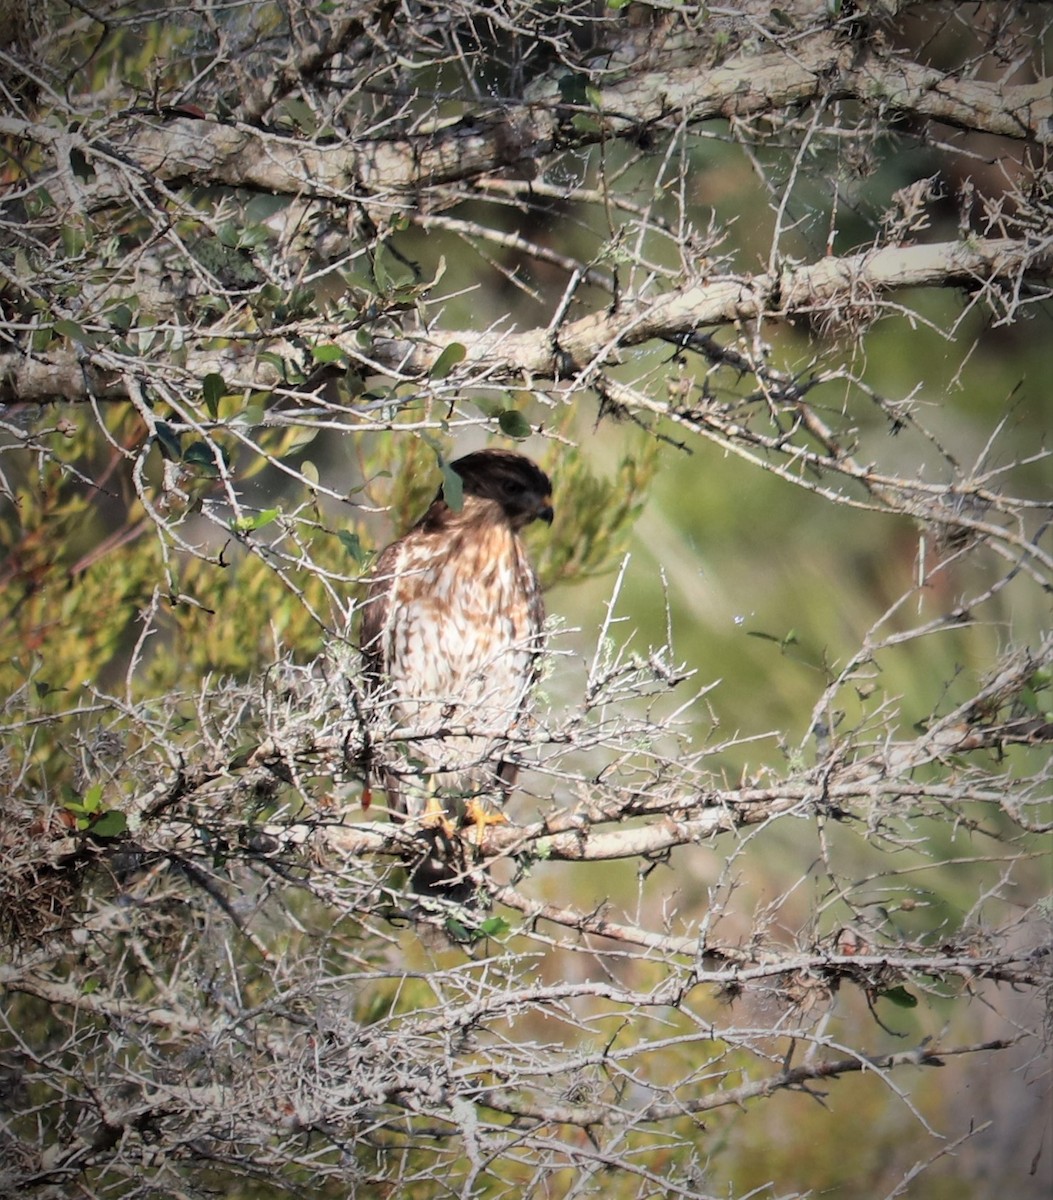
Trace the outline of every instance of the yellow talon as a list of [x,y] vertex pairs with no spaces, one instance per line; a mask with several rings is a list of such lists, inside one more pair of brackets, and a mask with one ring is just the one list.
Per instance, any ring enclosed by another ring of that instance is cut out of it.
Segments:
[[476,830],[474,840],[476,845],[481,845],[483,837],[487,826],[509,823],[509,819],[502,810],[488,811],[480,801],[474,798],[467,801],[465,813],[464,823],[473,825]]
[[448,817],[446,812],[435,795],[431,794],[428,798],[425,810],[421,816],[421,825],[426,828],[440,829],[447,839],[452,839],[456,831],[455,827]]

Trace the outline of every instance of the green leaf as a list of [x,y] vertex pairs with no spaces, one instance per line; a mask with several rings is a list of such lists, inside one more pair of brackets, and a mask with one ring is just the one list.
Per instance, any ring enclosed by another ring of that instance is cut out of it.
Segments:
[[416,277],[412,269],[385,243],[379,243],[373,257],[373,273],[377,284],[384,293],[395,292],[416,282]]
[[118,331],[123,333],[129,331],[134,319],[134,315],[131,309],[128,305],[122,303],[116,306],[107,314],[111,325]]
[[304,460],[300,466],[300,472],[309,484],[316,487],[320,481],[320,477],[317,466],[311,460]]
[[273,522],[277,517],[281,510],[277,508],[271,508],[254,515],[237,518],[231,525],[236,532],[247,532],[260,529]]
[[353,558],[356,563],[360,564],[364,563],[365,555],[359,536],[355,533],[344,530],[340,530],[337,535],[339,540],[349,555]]
[[86,234],[83,228],[77,225],[68,224],[61,227],[61,237],[65,253],[71,257],[75,257],[81,254],[85,249],[87,242]]
[[317,345],[311,348],[311,354],[315,361],[321,363],[332,363],[344,360],[345,356],[343,350],[337,345],[330,343]]
[[799,636],[795,629],[791,629],[785,635],[781,637],[762,631],[747,631],[747,636],[770,641],[775,643],[781,647],[798,644]]
[[587,103],[586,89],[588,84],[588,76],[582,73],[574,73],[562,76],[558,81],[558,86],[561,98],[564,103],[583,105]]
[[466,943],[473,940],[472,934],[464,924],[452,916],[447,918],[445,924],[447,934],[455,941],[459,943]]
[[84,795],[82,804],[83,810],[88,813],[96,812],[100,809],[102,800],[103,790],[101,783],[96,783],[87,789]]
[[879,993],[879,996],[890,1001],[897,1006],[908,1009],[916,1008],[918,1004],[917,998],[906,990],[903,986],[898,986]]
[[218,403],[227,392],[227,388],[222,375],[214,372],[206,375],[202,382],[202,390],[204,402],[211,417],[216,420],[218,413]]
[[66,319],[59,319],[53,323],[52,328],[56,334],[90,346],[95,344],[94,336],[77,323]]
[[27,214],[32,218],[37,218],[45,211],[54,207],[54,201],[45,188],[40,187],[26,195],[25,202]]
[[213,477],[218,476],[219,471],[212,448],[206,442],[198,440],[190,444],[183,453],[182,460],[186,465],[191,466],[200,474],[204,474]]
[[440,454],[439,463],[443,478],[443,497],[449,508],[455,512],[460,512],[463,507],[463,481],[460,476]]
[[309,104],[299,99],[285,100],[280,113],[298,129],[309,134],[316,130],[318,123],[317,117]]
[[456,364],[464,360],[467,352],[465,346],[456,342],[447,345],[436,360],[430,372],[430,377],[434,379],[445,379]]
[[340,271],[340,276],[349,292],[363,292],[372,298],[376,293],[376,282],[371,273],[367,272],[362,265],[352,270]]
[[257,356],[259,360],[272,366],[281,373],[284,378],[286,369],[285,360],[279,355],[271,351],[260,351]]
[[270,193],[259,193],[246,203],[244,210],[245,219],[251,224],[257,224],[264,221],[288,206],[288,196]]
[[259,405],[249,404],[242,411],[232,419],[239,424],[252,427],[259,426],[264,421],[264,413],[263,408]]
[[320,432],[317,426],[299,426],[289,430],[284,447],[283,458],[301,450],[314,441]]
[[602,127],[599,122],[592,117],[582,113],[577,113],[572,118],[570,123],[572,128],[577,132],[588,135],[599,133]]
[[211,294],[205,294],[198,299],[198,306],[203,315],[220,315],[226,313],[230,308],[229,302],[223,297]]
[[180,435],[175,432],[168,423],[161,421],[156,421],[154,429],[155,434],[162,456],[171,461],[181,461],[182,455]]
[[516,409],[507,409],[498,414],[498,424],[502,432],[511,438],[522,439],[531,436],[533,431],[529,421]]
[[102,814],[90,827],[91,832],[95,837],[110,838],[119,836],[127,832],[127,818],[124,813],[116,810],[109,810]]
[[252,224],[241,229],[238,241],[238,247],[242,249],[250,249],[264,244],[274,239],[275,234],[268,226],[261,224]]
[[510,930],[510,925],[502,916],[492,916],[480,922],[479,928],[482,933],[488,936],[495,937],[502,935]]

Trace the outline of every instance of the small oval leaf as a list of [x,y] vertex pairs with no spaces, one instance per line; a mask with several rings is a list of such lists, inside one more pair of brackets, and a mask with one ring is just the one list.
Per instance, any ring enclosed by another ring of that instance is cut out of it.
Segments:
[[194,467],[198,472],[203,472],[214,476],[219,474],[218,469],[213,451],[209,445],[202,441],[196,441],[188,446],[182,456],[182,460],[186,465]]
[[507,409],[498,414],[498,424],[502,432],[511,438],[522,439],[530,437],[533,431],[529,422],[517,409]]
[[211,417],[215,419],[218,413],[218,403],[227,390],[223,376],[217,373],[210,373],[202,380],[202,390],[204,402]]
[[277,508],[270,508],[252,516],[240,517],[233,522],[233,528],[238,532],[247,532],[260,529],[273,522],[281,511]]
[[361,564],[364,560],[365,556],[359,536],[355,533],[344,530],[338,532],[338,538],[350,556],[354,559],[356,563]]
[[165,421],[156,421],[154,431],[162,456],[171,461],[179,461],[182,457],[180,436]]
[[89,345],[94,345],[94,337],[79,324],[67,319],[61,319],[54,322],[53,329],[56,334]]
[[909,1009],[916,1008],[918,1004],[917,998],[906,990],[903,986],[898,986],[880,993],[881,998],[887,999],[897,1006]]
[[447,345],[436,360],[430,372],[431,379],[444,379],[456,365],[465,359],[467,352],[465,346],[460,343],[454,342]]
[[449,465],[444,458],[440,457],[439,463],[443,478],[443,498],[449,508],[455,512],[460,512],[463,507],[463,482],[460,475]]

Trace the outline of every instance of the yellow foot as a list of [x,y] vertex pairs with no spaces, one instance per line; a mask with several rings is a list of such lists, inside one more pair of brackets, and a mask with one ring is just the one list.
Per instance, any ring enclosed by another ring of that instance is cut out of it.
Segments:
[[441,830],[447,840],[452,839],[456,832],[456,827],[449,819],[446,812],[435,796],[430,795],[425,810],[421,817],[421,825],[425,828]]
[[481,845],[487,826],[509,823],[509,818],[500,810],[488,811],[480,801],[473,798],[468,801],[466,805],[464,823],[473,825],[475,829],[474,840],[476,845]]

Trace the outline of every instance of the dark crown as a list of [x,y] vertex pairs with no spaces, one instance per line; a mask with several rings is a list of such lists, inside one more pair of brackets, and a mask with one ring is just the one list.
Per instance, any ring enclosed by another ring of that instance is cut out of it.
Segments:
[[[530,459],[513,451],[490,449],[471,453],[453,461],[450,465],[462,479],[465,494],[497,502],[517,528],[537,519],[551,523],[553,516],[551,501],[552,485],[547,475]],[[439,498],[444,498],[440,488]]]

